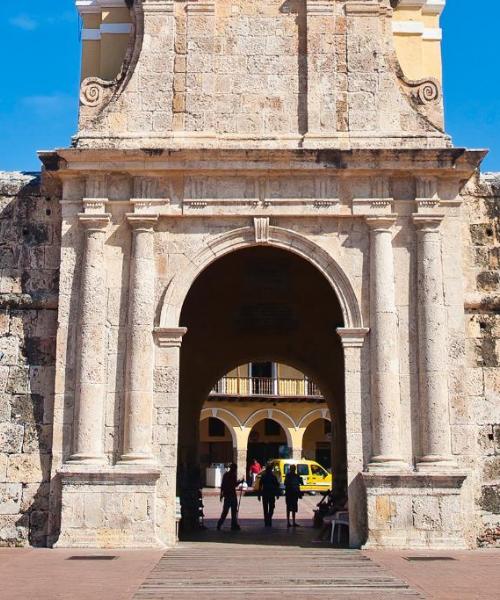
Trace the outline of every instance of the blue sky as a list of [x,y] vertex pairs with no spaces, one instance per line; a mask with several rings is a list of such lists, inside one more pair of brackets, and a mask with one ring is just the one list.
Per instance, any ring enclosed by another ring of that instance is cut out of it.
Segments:
[[[80,48],[78,19],[73,0],[0,0],[0,66],[2,81],[0,88],[0,170],[39,170],[36,150],[68,146],[76,128]],[[473,148],[488,148],[492,151],[483,166],[483,170],[500,170],[500,90],[498,36],[498,24],[500,20],[500,1],[486,0],[471,3],[465,0],[449,0],[442,21],[444,36],[444,85],[447,131],[452,135],[455,145]]]

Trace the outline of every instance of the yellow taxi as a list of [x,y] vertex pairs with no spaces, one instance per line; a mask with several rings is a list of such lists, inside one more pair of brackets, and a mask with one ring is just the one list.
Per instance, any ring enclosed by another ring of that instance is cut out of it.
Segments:
[[[296,465],[297,469],[297,474],[302,478],[303,484],[301,487],[301,492],[314,492],[327,491],[332,488],[333,478],[331,474],[315,461],[303,459],[302,460],[284,459],[271,459],[267,464],[272,464],[273,472],[277,478],[282,489],[284,489],[284,482],[286,474],[289,472],[291,465]],[[256,477],[253,489],[258,491],[260,487],[260,478],[264,470],[262,470]]]

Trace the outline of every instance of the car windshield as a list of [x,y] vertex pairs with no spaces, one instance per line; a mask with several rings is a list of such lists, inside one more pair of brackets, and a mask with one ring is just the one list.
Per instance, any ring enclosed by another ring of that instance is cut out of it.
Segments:
[[[301,476],[308,476],[309,474],[309,468],[307,464],[297,464],[297,474]],[[285,475],[289,473],[291,465],[287,463],[284,466],[284,471]]]
[[319,465],[311,465],[311,469],[312,475],[319,476],[324,478],[327,477],[328,473]]

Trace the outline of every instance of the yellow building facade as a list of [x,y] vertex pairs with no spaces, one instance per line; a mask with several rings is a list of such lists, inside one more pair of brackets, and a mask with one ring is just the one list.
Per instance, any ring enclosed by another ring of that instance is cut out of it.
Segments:
[[239,474],[247,473],[250,462],[255,458],[261,465],[273,458],[315,459],[328,469],[331,465],[332,416],[318,386],[300,371],[290,366],[272,362],[244,364],[232,370],[217,383],[204,404],[200,418],[200,464],[203,472],[209,464],[236,461]]

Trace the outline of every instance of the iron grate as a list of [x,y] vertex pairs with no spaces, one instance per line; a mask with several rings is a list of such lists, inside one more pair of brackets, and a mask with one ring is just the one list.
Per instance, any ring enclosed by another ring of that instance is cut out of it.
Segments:
[[118,558],[117,556],[109,555],[73,555],[75,556],[71,556],[66,560],[112,560]]
[[404,560],[411,561],[455,561],[456,559],[452,557],[446,556],[409,556],[404,558],[406,559]]

